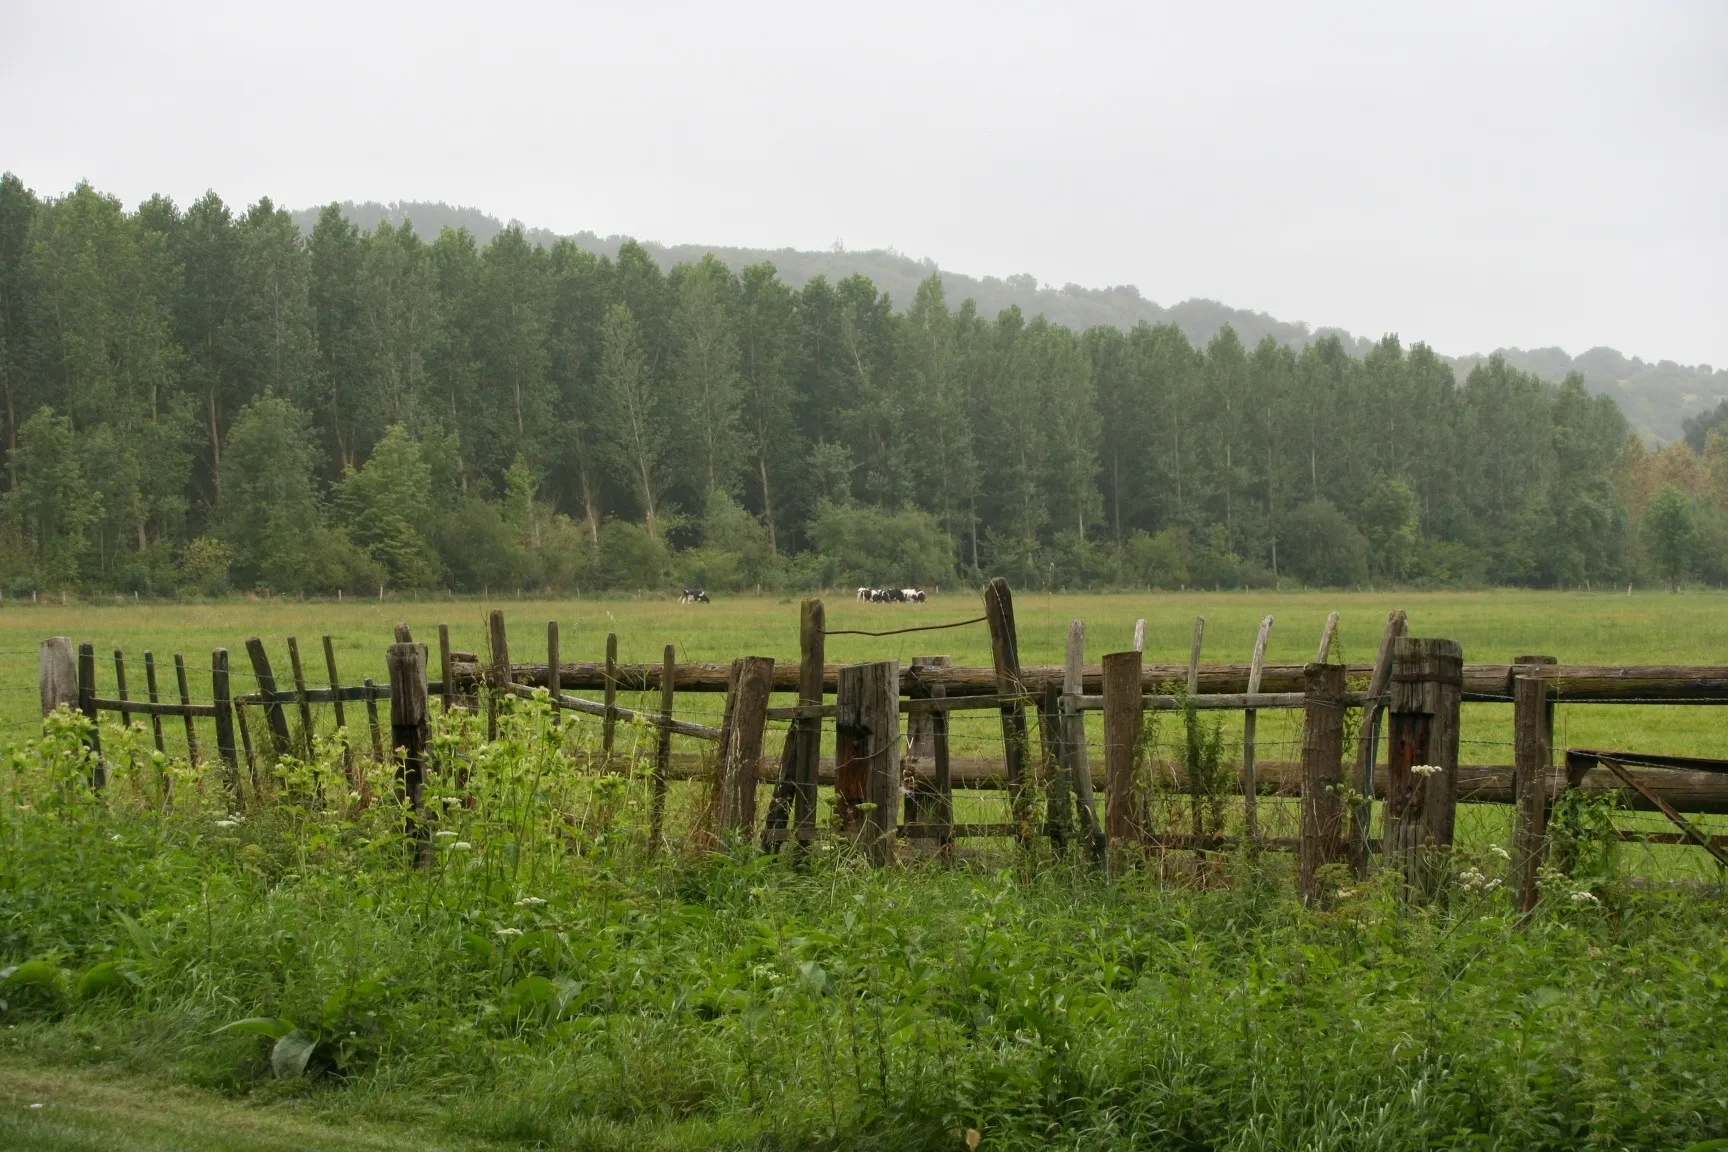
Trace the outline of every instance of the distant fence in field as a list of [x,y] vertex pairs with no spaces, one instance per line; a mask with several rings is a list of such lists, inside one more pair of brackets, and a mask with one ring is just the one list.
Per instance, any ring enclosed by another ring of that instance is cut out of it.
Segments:
[[[415,805],[430,767],[426,748],[433,705],[483,713],[492,738],[504,699],[544,694],[556,711],[599,718],[601,763],[613,764],[619,722],[655,732],[653,838],[660,837],[668,781],[702,775],[713,784],[715,831],[777,850],[832,834],[817,827],[819,789],[831,789],[838,828],[876,862],[887,863],[903,840],[948,854],[965,837],[1007,837],[1024,846],[1041,836],[1113,869],[1168,852],[1296,851],[1303,894],[1316,897],[1322,867],[1341,863],[1365,877],[1377,856],[1429,890],[1454,843],[1460,803],[1511,803],[1512,881],[1520,908],[1535,905],[1537,875],[1549,852],[1548,818],[1566,790],[1621,791],[1632,808],[1661,813],[1668,832],[1621,830],[1624,839],[1694,845],[1728,866],[1728,837],[1705,834],[1685,814],[1728,813],[1728,762],[1575,749],[1554,766],[1554,704],[1728,705],[1728,667],[1560,665],[1552,656],[1527,656],[1505,665],[1468,665],[1452,640],[1410,637],[1404,612],[1390,614],[1373,664],[1329,663],[1339,614],[1329,616],[1311,663],[1270,665],[1265,658],[1273,617],[1264,618],[1247,664],[1202,664],[1205,619],[1197,619],[1186,665],[1145,663],[1143,621],[1128,648],[1088,663],[1084,623],[1072,622],[1063,666],[1022,666],[1010,589],[1000,578],[984,588],[982,618],[895,632],[982,625],[990,632],[992,665],[960,668],[940,656],[839,666],[825,662],[826,615],[820,599],[802,602],[797,665],[746,655],[726,664],[679,663],[670,645],[659,664],[620,664],[614,634],[600,662],[564,662],[557,622],[547,624],[544,660],[516,661],[502,610],[490,613],[485,655],[451,650],[448,626],[439,626],[436,657],[401,624],[387,650],[388,684],[342,683],[331,637],[322,637],[323,674],[315,687],[294,637],[284,680],[258,637],[244,645],[258,690],[234,693],[228,650],[211,652],[209,702],[194,702],[185,657],[173,654],[173,689],[164,689],[154,652],[144,651],[142,696],[122,651],[112,652],[112,688],[101,690],[95,648],[56,636],[40,645],[41,709],[69,708],[88,718],[96,788],[107,784],[99,733],[102,714],[147,721],[157,751],[177,726],[194,764],[214,752],[237,806],[259,785],[259,761],[312,754],[320,708],[346,733],[352,704],[365,713],[365,738],[347,740],[351,776],[356,755],[396,763],[402,794]],[[1513,763],[1460,764],[1460,708],[1465,702],[1511,704]],[[1261,713],[1300,715],[1299,756],[1262,760]],[[1243,715],[1239,764],[1222,771],[1202,720],[1221,711]],[[969,713],[994,715],[998,754],[955,757],[955,725]],[[1006,792],[1005,820],[966,820],[957,810],[955,792]],[[719,726],[677,715],[679,693],[725,694]],[[1185,747],[1154,765],[1158,716],[1178,719]],[[674,735],[712,745],[708,755],[673,755]],[[620,706],[619,693],[658,694],[658,706]],[[767,744],[770,723],[784,734],[777,756]]]

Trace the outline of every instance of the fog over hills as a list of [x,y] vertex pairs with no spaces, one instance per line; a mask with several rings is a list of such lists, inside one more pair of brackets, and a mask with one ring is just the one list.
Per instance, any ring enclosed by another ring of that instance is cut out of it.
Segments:
[[[1195,344],[1202,344],[1228,323],[1249,347],[1266,337],[1299,347],[1325,334],[1337,334],[1352,353],[1362,356],[1374,340],[1330,327],[1316,328],[1204,299],[1190,299],[1167,307],[1147,299],[1132,285],[1098,288],[1042,285],[1031,275],[973,277],[889,250],[862,251],[741,248],[641,241],[663,268],[699,260],[709,252],[735,270],[767,260],[776,266],[783,281],[796,288],[820,274],[833,281],[856,273],[867,276],[900,307],[911,301],[918,283],[938,272],[952,304],[973,298],[981,314],[989,317],[1010,306],[1077,329],[1104,324],[1127,328],[1141,322],[1176,324]],[[1612,396],[1633,426],[1646,437],[1664,442],[1679,437],[1683,418],[1713,407],[1728,394],[1728,370],[1663,360],[1653,363],[1600,346],[1573,356],[1558,347],[1496,349],[1510,364],[1556,382],[1576,370],[1591,391]],[[428,240],[446,227],[467,229],[482,246],[508,225],[479,209],[424,202],[342,202],[344,216],[363,229],[408,220]],[[577,245],[598,255],[614,256],[625,237],[583,231],[567,237]],[[515,221],[533,244],[549,246],[562,238],[556,233]],[[1461,373],[1491,354],[1487,351],[1455,355],[1437,348]],[[309,234],[320,209],[310,208],[293,213],[302,233]],[[1421,333],[1400,333],[1407,344],[1421,340]]]

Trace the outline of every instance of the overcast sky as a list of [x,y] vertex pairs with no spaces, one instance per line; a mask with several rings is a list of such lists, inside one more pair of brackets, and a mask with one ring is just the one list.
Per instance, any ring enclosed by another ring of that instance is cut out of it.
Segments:
[[1639,356],[1728,365],[1728,0],[1531,3],[844,4],[222,4],[0,0],[0,164],[46,195],[85,179],[131,204],[158,190],[184,204],[211,187],[236,205],[266,194],[293,208],[338,199],[441,199],[562,231],[622,232],[651,240],[777,247],[891,247],[971,275],[1029,272],[1045,283],[1134,284],[1160,304],[1198,296],[1374,337],[1390,331],[1450,353],[1557,344],[1574,353],[1602,343]]

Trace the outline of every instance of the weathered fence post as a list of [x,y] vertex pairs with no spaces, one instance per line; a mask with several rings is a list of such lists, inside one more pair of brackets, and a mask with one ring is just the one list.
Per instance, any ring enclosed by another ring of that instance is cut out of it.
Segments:
[[1331,648],[1335,638],[1341,614],[1337,611],[1331,611],[1324,624],[1321,638],[1318,645],[1315,663],[1326,664],[1328,660]]
[[[1061,715],[1062,735],[1063,769],[1071,780],[1079,819],[1079,828],[1088,853],[1095,862],[1102,862],[1105,856],[1105,839],[1096,814],[1093,782],[1090,769],[1084,712],[1070,707]],[[1070,622],[1064,663],[1063,696],[1078,696],[1084,692],[1085,627],[1082,620]],[[1137,624],[1137,631],[1143,642],[1144,620]]]
[[190,712],[191,700],[186,665],[183,655],[177,652],[174,656],[174,661],[179,702],[185,710],[182,715],[188,754],[188,762],[194,769],[200,764],[200,758],[195,721]]
[[1133,630],[1131,647],[1134,652],[1144,652],[1147,629],[1147,621],[1142,618],[1136,620]]
[[997,577],[990,581],[984,592],[986,616],[991,637],[992,651],[998,694],[1005,699],[1000,711],[1004,743],[1005,767],[1012,815],[1018,841],[1024,846],[1028,840],[1031,820],[1030,799],[1026,786],[1026,763],[1028,755],[1028,728],[1025,703],[1027,694],[1021,673],[1011,592],[1005,578]]
[[1300,891],[1305,902],[1317,903],[1322,897],[1317,876],[1319,868],[1344,859],[1342,783],[1342,762],[1346,668],[1342,665],[1316,663],[1304,668],[1304,722],[1302,752],[1301,815],[1299,854]]
[[358,790],[359,782],[355,770],[355,760],[347,729],[345,714],[345,705],[341,695],[341,688],[332,635],[326,633],[321,637],[328,681],[331,689],[333,714],[336,727],[342,738],[344,771],[352,789]]
[[39,648],[39,685],[41,714],[45,719],[61,706],[73,711],[79,707],[79,689],[77,668],[70,637],[58,636],[41,641]]
[[[936,753],[937,721],[941,713],[934,711],[920,711],[907,714],[907,737],[906,770],[903,774],[905,821],[907,825],[927,826],[937,814],[942,802],[939,792],[921,770],[928,765],[933,770]],[[943,655],[913,657],[913,668],[941,668],[951,666],[951,657]],[[941,686],[915,688],[913,696],[929,700],[946,689]]]
[[1069,841],[1073,817],[1072,795],[1068,775],[1064,772],[1060,715],[1061,683],[1053,677],[1046,679],[1039,700],[1038,714],[1041,749],[1040,777],[1046,789],[1046,829],[1054,847],[1059,851],[1063,850]]
[[101,759],[100,724],[96,705],[95,660],[93,643],[80,643],[78,650],[77,673],[77,694],[79,709],[89,724],[89,731],[85,741],[93,756],[90,781],[93,788],[101,789],[105,786],[107,774]]
[[897,660],[848,666],[839,670],[837,689],[836,756],[837,779],[856,780],[863,785],[852,794],[863,794],[858,832],[862,845],[874,865],[883,866],[891,859],[899,802],[899,669]]
[[312,759],[315,741],[315,728],[311,706],[307,693],[307,687],[304,669],[296,637],[290,636],[287,640],[291,664],[291,671],[302,729],[302,739],[304,754],[308,762]]
[[559,625],[555,619],[547,622],[547,685],[552,705],[550,723],[555,730],[561,725],[561,711],[558,705],[561,696],[560,643]]
[[[806,846],[813,842],[815,836],[822,721],[820,717],[810,717],[795,722],[794,729],[800,732],[793,778],[795,788],[793,821],[798,841]],[[806,599],[800,607],[800,644],[801,654],[798,704],[821,705],[824,699],[825,645],[825,609],[821,599]]]
[[[146,678],[147,700],[153,705],[160,703],[160,698],[156,668],[153,651],[146,648],[144,655]],[[161,714],[153,709],[150,716],[154,746],[157,752],[165,754],[166,750]],[[168,783],[168,777],[164,774],[163,781],[165,791]]]
[[1107,799],[1108,864],[1112,870],[1120,868],[1119,846],[1137,837],[1140,831],[1134,810],[1134,771],[1141,738],[1144,702],[1141,674],[1142,654],[1135,651],[1108,654],[1103,657],[1103,697]]
[[507,692],[512,679],[507,632],[503,611],[496,608],[489,613],[488,626],[492,660],[492,682],[488,696],[488,741],[497,740],[499,706],[502,695]]
[[1375,763],[1378,757],[1379,736],[1386,709],[1385,697],[1390,680],[1396,640],[1405,634],[1407,623],[1405,611],[1400,609],[1390,612],[1368,688],[1368,698],[1361,724],[1356,755],[1356,769],[1353,785],[1358,795],[1351,811],[1350,847],[1353,867],[1359,880],[1367,878],[1371,862],[1372,850],[1371,834]]
[[441,710],[446,714],[450,712],[454,706],[455,692],[453,660],[448,624],[440,623],[438,627],[441,692]]
[[369,729],[373,752],[373,760],[377,763],[383,764],[384,756],[380,723],[377,705],[378,694],[374,681],[371,677],[365,677],[363,682]]
[[223,764],[229,789],[237,811],[241,811],[243,802],[235,734],[235,722],[230,679],[229,654],[225,648],[215,648],[212,653],[212,697],[215,713],[215,730],[218,755]]
[[[1251,708],[1244,711],[1242,758],[1242,785],[1244,808],[1244,833],[1251,844],[1258,842],[1257,727],[1257,710]],[[1251,696],[1259,692],[1264,669],[1266,648],[1275,618],[1269,613],[1261,620],[1252,656],[1246,691]]]
[[[1511,897],[1519,913],[1533,911],[1539,897],[1537,879],[1543,862],[1548,778],[1552,764],[1553,738],[1553,712],[1547,679],[1538,672],[1513,676],[1515,749],[1514,756],[1514,813],[1511,849]],[[1519,657],[1514,665],[1535,666],[1555,663],[1553,657]]]
[[717,789],[717,827],[720,834],[737,833],[747,838],[753,835],[756,812],[756,792],[768,703],[772,690],[774,660],[770,657],[748,656],[736,659],[732,666],[734,688],[729,697],[723,721]]
[[425,750],[429,735],[429,696],[426,646],[411,642],[391,644],[386,653],[390,683],[390,707],[393,749],[401,756],[397,770],[398,795],[407,809],[405,832],[409,839],[418,862],[427,862],[430,837],[423,811],[423,795],[426,778]]
[[1409,882],[1428,895],[1437,891],[1444,867],[1444,855],[1452,846],[1455,817],[1463,650],[1456,642],[1443,639],[1400,637],[1395,643],[1390,714],[1390,749],[1385,821],[1385,864],[1402,868]]
[[675,647],[669,644],[664,647],[661,675],[661,707],[651,806],[650,848],[657,849],[662,839],[668,783],[672,734],[670,726],[675,705]]
[[603,703],[606,710],[602,724],[602,752],[609,767],[614,756],[617,717],[616,706],[618,683],[618,642],[616,633],[608,633],[605,650],[605,678]]
[[253,637],[246,640],[246,646],[260,693],[266,698],[263,703],[267,723],[271,733],[275,754],[278,758],[288,752],[290,739],[285,713],[280,701],[276,697],[277,687],[271,664],[261,638]]
[[1197,616],[1194,623],[1191,644],[1191,650],[1186,679],[1186,693],[1191,696],[1198,692],[1198,673],[1203,644],[1206,621],[1205,616]]

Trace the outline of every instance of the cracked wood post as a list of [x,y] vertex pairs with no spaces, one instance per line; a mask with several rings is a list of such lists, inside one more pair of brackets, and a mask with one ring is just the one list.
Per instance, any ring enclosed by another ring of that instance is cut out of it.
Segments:
[[[935,785],[926,781],[922,770],[926,765],[933,766],[937,755],[938,724],[941,713],[931,711],[910,713],[907,717],[907,741],[906,768],[902,776],[906,825],[943,824],[941,813],[944,799]],[[913,668],[938,668],[952,666],[951,657],[947,655],[915,656],[912,661]],[[913,693],[928,698],[943,690],[939,687]]]
[[1059,851],[1064,850],[1070,840],[1073,823],[1073,804],[1069,779],[1064,767],[1060,713],[1061,683],[1054,678],[1047,678],[1039,700],[1038,713],[1041,749],[1040,779],[1046,791],[1046,829],[1054,847]]
[[448,625],[441,622],[438,626],[439,642],[439,659],[441,690],[441,711],[447,715],[453,707],[455,690],[453,664]]
[[69,637],[59,636],[43,640],[39,646],[39,688],[41,715],[46,719],[62,706],[73,712],[79,707],[78,675],[72,642]]
[[246,646],[260,693],[266,697],[264,709],[276,757],[280,757],[289,751],[290,737],[285,713],[280,701],[275,698],[277,688],[272,668],[262,640],[256,636],[246,640]]
[[177,690],[180,703],[185,711],[181,714],[183,719],[189,765],[195,769],[199,764],[200,758],[195,721],[190,711],[191,700],[184,656],[177,652],[173,656],[175,669]]
[[608,633],[605,648],[605,680],[603,703],[606,710],[602,725],[602,751],[606,763],[610,767],[614,753],[617,721],[616,706],[618,683],[618,643],[616,633]]
[[836,775],[861,784],[857,833],[862,847],[872,863],[881,867],[891,860],[899,805],[899,668],[897,660],[848,666],[839,670],[837,688],[836,747]]
[[1353,787],[1359,796],[1352,808],[1350,839],[1352,862],[1358,880],[1366,880],[1371,866],[1371,824],[1375,790],[1374,775],[1380,735],[1387,706],[1379,699],[1388,692],[1396,640],[1406,634],[1407,618],[1404,610],[1396,609],[1389,614],[1368,688],[1369,701],[1363,714],[1356,753]]
[[1023,847],[1028,843],[1032,816],[1026,777],[1028,750],[1028,728],[1025,702],[1026,692],[1021,673],[1011,592],[1006,579],[998,577],[991,580],[984,590],[986,616],[990,634],[997,693],[1008,701],[1000,709],[1004,746],[1004,763],[1013,822],[1017,826],[1016,838]]
[[550,620],[547,624],[547,685],[552,705],[550,724],[555,730],[561,726],[561,711],[558,705],[561,698],[560,645],[560,632],[557,620]]
[[[1521,913],[1532,912],[1538,900],[1537,879],[1544,860],[1546,814],[1546,789],[1553,753],[1553,711],[1547,679],[1539,674],[1514,676],[1514,810],[1510,857],[1511,881],[1508,885],[1515,908]],[[1518,657],[1515,664],[1536,665],[1556,663],[1553,657]]]
[[1342,799],[1344,704],[1346,669],[1343,665],[1315,663],[1306,666],[1302,758],[1301,829],[1299,847],[1300,890],[1304,901],[1313,904],[1323,899],[1316,873],[1324,866],[1345,860]]
[[[1105,855],[1105,839],[1097,817],[1086,735],[1085,712],[1070,710],[1061,714],[1063,770],[1071,782],[1079,820],[1079,830],[1084,839],[1087,852],[1095,864],[1102,862]],[[1085,629],[1083,621],[1074,619],[1069,626],[1063,677],[1063,695],[1070,696],[1082,694],[1084,685]],[[1143,646],[1144,621],[1139,621],[1136,631]]]
[[[1455,823],[1462,669],[1462,646],[1446,639],[1402,637],[1395,642],[1390,705],[1388,782],[1386,791],[1384,863],[1402,869],[1409,883],[1425,895],[1437,893],[1452,843]],[[1415,773],[1417,766],[1426,766],[1436,771]]]
[[[763,850],[775,851],[786,838],[789,820],[800,847],[807,847],[814,837],[821,730],[821,717],[801,717],[789,723],[782,752],[781,773],[764,827]],[[825,615],[822,600],[812,598],[803,600],[800,607],[800,662],[797,688],[799,705],[821,705],[824,695]]]
[[756,814],[756,788],[769,700],[772,690],[774,660],[770,657],[746,656],[733,661],[734,692],[729,697],[722,727],[717,794],[717,829],[724,838],[729,833],[746,838],[753,837]]
[[[152,649],[145,649],[144,656],[147,700],[153,705],[160,703],[160,698],[155,659]],[[163,725],[161,713],[153,710],[150,717],[154,746],[158,753],[166,753]],[[168,778],[165,774],[162,779],[166,790]]]
[[1142,653],[1134,651],[1106,654],[1102,661],[1107,813],[1108,864],[1112,871],[1121,868],[1118,857],[1121,845],[1137,838],[1140,833],[1133,808],[1135,762],[1141,738],[1144,700],[1141,678]]
[[430,830],[423,811],[423,795],[427,776],[426,747],[429,737],[429,690],[427,672],[428,651],[425,645],[400,641],[387,649],[387,665],[390,683],[390,714],[393,750],[400,756],[397,772],[397,792],[407,811],[405,830],[417,863],[424,864],[429,861]]
[[332,694],[332,705],[335,724],[342,740],[344,772],[352,790],[361,791],[360,782],[362,777],[355,771],[355,759],[346,725],[345,706],[341,697],[339,673],[331,634],[325,634],[321,637],[327,675]]

